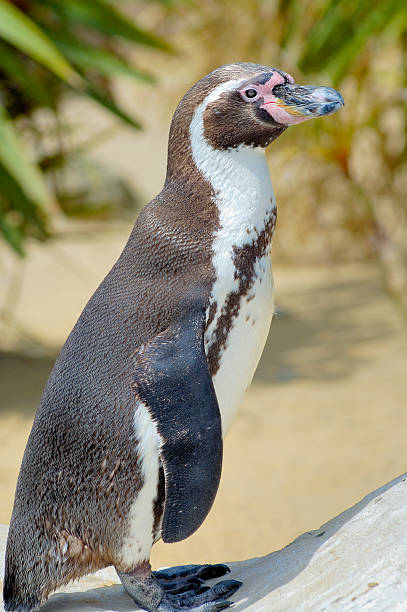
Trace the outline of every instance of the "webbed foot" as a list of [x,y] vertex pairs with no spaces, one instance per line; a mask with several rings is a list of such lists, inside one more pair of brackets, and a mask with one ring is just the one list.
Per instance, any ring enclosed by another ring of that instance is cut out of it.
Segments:
[[180,566],[154,572],[145,572],[146,568],[128,573],[117,572],[126,591],[138,605],[151,612],[216,612],[229,607],[232,603],[227,599],[235,593],[242,583],[235,580],[223,580],[210,587],[205,585],[204,581],[220,577],[230,572],[229,568],[221,563],[216,565],[198,565]]
[[[204,585],[204,579],[208,579],[218,577],[217,570],[211,571],[208,566],[201,573],[197,573],[193,575],[188,575],[175,581],[169,582],[164,587],[165,593],[158,609],[161,612],[191,611],[198,612],[212,612],[224,609],[230,606],[231,602],[227,599],[235,593],[242,583],[235,580],[225,580],[217,583],[211,587]],[[201,578],[198,576],[206,576],[206,578]],[[227,572],[223,571],[221,575]]]

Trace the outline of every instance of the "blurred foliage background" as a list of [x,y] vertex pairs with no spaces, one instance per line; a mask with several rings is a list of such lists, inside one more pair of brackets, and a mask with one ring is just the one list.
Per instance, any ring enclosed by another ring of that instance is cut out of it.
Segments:
[[[18,254],[24,255],[24,243],[29,236],[43,241],[50,237],[50,217],[58,212],[56,207],[66,215],[89,215],[109,211],[117,204],[132,200],[132,193],[112,177],[105,178],[99,186],[87,176],[95,173],[95,169],[78,162],[87,146],[72,150],[68,143],[71,126],[65,124],[61,116],[60,107],[64,98],[73,92],[89,97],[135,128],[140,129],[140,123],[117,105],[112,86],[114,76],[123,75],[152,82],[152,76],[127,60],[127,56],[132,46],[141,45],[167,52],[171,49],[163,39],[140,27],[112,4],[99,0],[23,0],[14,2],[0,1],[0,226],[3,237]],[[48,121],[44,122],[39,110],[47,111]]]
[[104,130],[90,141],[79,144],[73,135],[76,121],[68,121],[61,110],[71,96],[86,96],[135,129],[141,129],[143,108],[135,105],[134,115],[122,107],[116,92],[116,82],[124,77],[159,85],[165,74],[174,73],[172,96],[166,99],[169,109],[194,81],[220,64],[237,61],[252,61],[280,67],[294,75],[297,81],[335,86],[342,92],[347,107],[332,119],[316,121],[288,131],[269,153],[277,200],[281,203],[275,249],[284,261],[320,263],[375,258],[382,271],[384,284],[407,315],[407,157],[406,152],[407,114],[407,4],[399,0],[167,0],[157,1],[123,0],[0,0],[0,236],[21,257],[31,239],[45,241],[53,236],[55,226],[62,217],[89,217],[107,220],[130,213],[134,218],[138,202],[132,187],[106,167],[101,167],[89,154],[96,141],[108,136]]

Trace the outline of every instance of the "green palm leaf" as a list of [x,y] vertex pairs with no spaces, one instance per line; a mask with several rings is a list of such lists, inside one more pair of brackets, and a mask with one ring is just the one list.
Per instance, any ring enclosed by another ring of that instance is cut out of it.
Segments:
[[37,166],[30,161],[17,135],[11,122],[8,118],[5,110],[0,108],[0,161],[20,186],[27,197],[41,207],[45,207],[49,201],[49,195],[41,173]]
[[7,217],[0,206],[0,231],[3,235],[7,243],[21,256],[25,255],[23,247],[23,235],[21,231],[10,223],[7,218]]
[[154,82],[154,78],[146,72],[139,70],[118,56],[104,49],[96,48],[79,41],[67,33],[62,34],[49,32],[50,36],[61,51],[74,65],[83,70],[95,70],[101,74],[112,77],[117,76],[127,76],[152,83]]
[[21,88],[29,95],[30,99],[43,106],[52,106],[53,100],[49,92],[34,75],[33,71],[28,69],[26,64],[23,60],[21,55],[16,53],[14,48],[0,41],[0,69],[12,80],[16,81]]
[[152,33],[137,26],[123,14],[110,4],[101,0],[44,0],[44,4],[52,6],[53,10],[66,20],[70,22],[76,22],[91,27],[100,32],[115,36],[146,46],[169,52],[173,49],[166,41]]
[[348,69],[350,65],[357,57],[371,37],[381,33],[398,14],[406,13],[405,5],[399,0],[360,0],[356,2],[352,0],[331,0],[322,16],[311,29],[299,63],[301,70],[306,73],[324,70],[330,74],[334,83],[338,83]]
[[[49,237],[47,226],[47,217],[43,209],[37,206],[36,203],[29,199],[15,180],[0,162],[0,206],[3,210],[3,215],[5,223],[10,230],[13,236],[17,236],[24,237],[28,234],[34,236],[39,240],[44,240]],[[7,213],[11,212],[11,220],[14,215],[14,223],[12,224]],[[15,212],[19,213],[16,218]],[[13,248],[16,247],[12,244]]]
[[75,84],[76,79],[76,75],[74,70],[48,37],[45,34],[32,20],[13,5],[5,0],[0,0],[0,37],[18,48],[36,60],[62,79]]

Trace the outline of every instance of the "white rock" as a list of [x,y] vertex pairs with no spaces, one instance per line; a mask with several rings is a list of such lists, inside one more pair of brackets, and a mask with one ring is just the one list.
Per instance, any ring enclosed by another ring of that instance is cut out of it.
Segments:
[[[364,610],[380,612],[407,610],[407,473],[365,497],[362,501],[330,521],[317,530],[305,533],[288,546],[265,557],[231,564],[232,572],[228,577],[242,580],[244,584],[234,597],[236,611],[267,612],[325,612],[333,610],[348,612]],[[136,609],[119,584],[113,568],[107,568],[70,585],[51,597],[42,610],[46,612],[96,611],[111,612],[132,611]],[[0,526],[1,576],[4,570],[4,552],[7,530],[7,526]]]

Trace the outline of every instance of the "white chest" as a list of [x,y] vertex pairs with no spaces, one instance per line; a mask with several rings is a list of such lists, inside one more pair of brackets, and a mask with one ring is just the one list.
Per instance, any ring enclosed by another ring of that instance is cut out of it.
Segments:
[[223,433],[227,432],[240,405],[244,395],[251,382],[266,341],[273,314],[273,283],[270,252],[271,241],[276,219],[276,211],[274,197],[265,158],[261,151],[233,151],[233,163],[239,166],[235,171],[223,176],[221,186],[212,176],[211,181],[215,189],[220,218],[220,227],[213,244],[213,261],[216,277],[210,298],[210,304],[207,314],[208,326],[205,337],[205,347],[208,360],[214,373],[213,380],[221,412]]
[[271,240],[276,218],[276,205],[264,151],[263,149],[244,146],[224,151],[212,148],[204,137],[203,114],[206,105],[220,93],[215,90],[196,110],[190,127],[191,147],[195,164],[212,186],[219,215],[220,227],[213,241],[213,263],[216,279],[212,289],[207,316],[208,325],[205,337],[205,349],[213,374],[213,380],[222,418],[223,435],[227,431],[252,379],[267,338],[273,313],[273,284],[270,254]]
[[[213,377],[213,381],[221,413],[223,435],[226,435],[241,404],[243,397],[251,382],[262,353],[268,335],[273,314],[273,282],[270,256],[265,256],[256,263],[256,275],[249,294],[240,296],[238,304],[238,311],[230,322],[230,327],[217,355],[218,364],[216,372]],[[227,300],[218,308],[212,324],[208,329],[205,338],[205,347],[208,356],[217,344],[216,333],[222,325],[222,316],[227,309]],[[214,299],[220,299],[219,287],[214,285]]]
[[[250,385],[265,344],[273,315],[273,280],[271,270],[271,260],[260,263],[264,268],[264,275],[256,279],[252,289],[254,296],[251,300],[246,296],[241,297],[239,308],[239,312],[232,322],[226,341],[219,356],[219,366],[213,378],[213,382],[218,400],[222,418],[222,426],[223,436],[227,433],[240,406],[244,395]],[[214,337],[207,333],[206,338],[207,351],[210,347]],[[215,329],[218,322],[215,316],[214,323]]]

